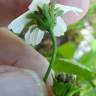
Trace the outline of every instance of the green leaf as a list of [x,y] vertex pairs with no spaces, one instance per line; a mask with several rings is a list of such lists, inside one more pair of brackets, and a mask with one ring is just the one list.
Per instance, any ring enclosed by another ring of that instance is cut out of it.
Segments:
[[60,57],[58,56],[68,59],[72,59],[75,51],[76,49],[76,45],[74,43],[70,42],[69,42],[67,43],[66,43],[58,48],[57,56]]
[[56,72],[64,72],[73,74],[77,75],[78,79],[81,80],[90,80],[96,77],[96,73],[95,73],[91,70],[85,66],[76,62],[69,60],[61,58],[57,58],[53,67],[53,68],[55,71]]
[[94,53],[95,52],[96,54],[96,40],[93,40],[92,44],[91,42],[91,47]]
[[77,86],[72,86],[67,96],[75,96],[76,93],[80,93],[80,88],[76,87]]
[[69,91],[71,87],[71,84],[67,83],[63,84],[65,83],[59,82],[55,82],[53,87],[53,91],[55,95],[56,96],[66,96]]
[[53,87],[53,91],[55,95],[56,96],[75,96],[76,93],[77,95],[80,91],[80,88],[76,85],[73,83],[69,83],[57,81],[54,81]]

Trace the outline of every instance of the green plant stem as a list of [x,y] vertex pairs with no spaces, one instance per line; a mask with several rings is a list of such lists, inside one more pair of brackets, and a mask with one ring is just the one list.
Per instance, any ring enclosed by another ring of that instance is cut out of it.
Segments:
[[95,88],[96,87],[92,80],[89,81],[92,87]]
[[44,82],[46,82],[51,71],[53,65],[54,65],[56,57],[57,52],[57,48],[56,37],[55,37],[53,32],[51,31],[50,30],[50,34],[52,42],[52,49],[53,47],[52,57],[50,63],[50,64],[46,73],[44,77]]

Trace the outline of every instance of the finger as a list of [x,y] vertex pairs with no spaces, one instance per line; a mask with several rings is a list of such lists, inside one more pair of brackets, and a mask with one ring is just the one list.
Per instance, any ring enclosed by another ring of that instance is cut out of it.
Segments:
[[[0,96],[47,96],[47,90],[44,84],[39,78],[36,74],[37,73],[35,73],[32,71],[21,69],[23,70],[19,69],[18,68],[18,72],[16,68],[5,66],[0,66]],[[11,71],[9,70],[10,68],[11,70]]]
[[[43,78],[48,68],[49,63],[48,62],[45,58],[36,51],[31,47],[30,48],[27,44],[26,45],[23,41],[13,34],[6,29],[5,28],[1,28],[0,31],[0,64],[10,65],[14,66],[12,65],[23,68],[31,69],[36,72],[37,72],[37,73],[40,77],[40,78],[44,79]],[[51,86],[52,82],[52,78],[51,73],[48,80],[48,82]]]
[[73,6],[79,8],[80,8],[84,11],[77,16],[76,14],[75,14],[71,12],[70,12],[64,16],[64,19],[67,24],[71,24],[76,22],[82,18],[84,15],[85,17],[85,15],[88,10],[89,4],[89,0],[58,0],[58,2],[64,5]]
[[5,0],[0,0],[0,26],[6,26],[14,19],[22,13],[26,11],[29,4],[30,4],[31,0],[8,0],[8,2]]

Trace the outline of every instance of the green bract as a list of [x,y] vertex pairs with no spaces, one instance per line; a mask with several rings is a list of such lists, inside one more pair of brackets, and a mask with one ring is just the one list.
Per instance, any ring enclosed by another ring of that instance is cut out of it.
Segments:
[[30,26],[34,25],[41,29],[41,30],[48,31],[49,32],[53,30],[55,25],[56,25],[56,20],[57,16],[61,16],[59,15],[63,14],[63,11],[59,10],[59,8],[54,8],[56,7],[52,4],[48,5],[50,4],[44,4],[43,8],[40,8],[38,5],[38,10],[34,12],[28,14],[27,17],[29,20],[30,18],[30,23],[29,21],[28,26]]

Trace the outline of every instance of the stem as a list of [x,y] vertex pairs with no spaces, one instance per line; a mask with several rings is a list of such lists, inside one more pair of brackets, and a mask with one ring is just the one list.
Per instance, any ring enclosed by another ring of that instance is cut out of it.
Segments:
[[52,42],[52,49],[53,47],[52,57],[50,63],[50,64],[44,78],[44,82],[46,82],[51,71],[52,67],[55,62],[57,52],[57,48],[56,37],[55,37],[53,32],[51,31],[49,31],[50,33],[51,38]]
[[89,81],[92,87],[95,88],[96,87],[92,80]]

